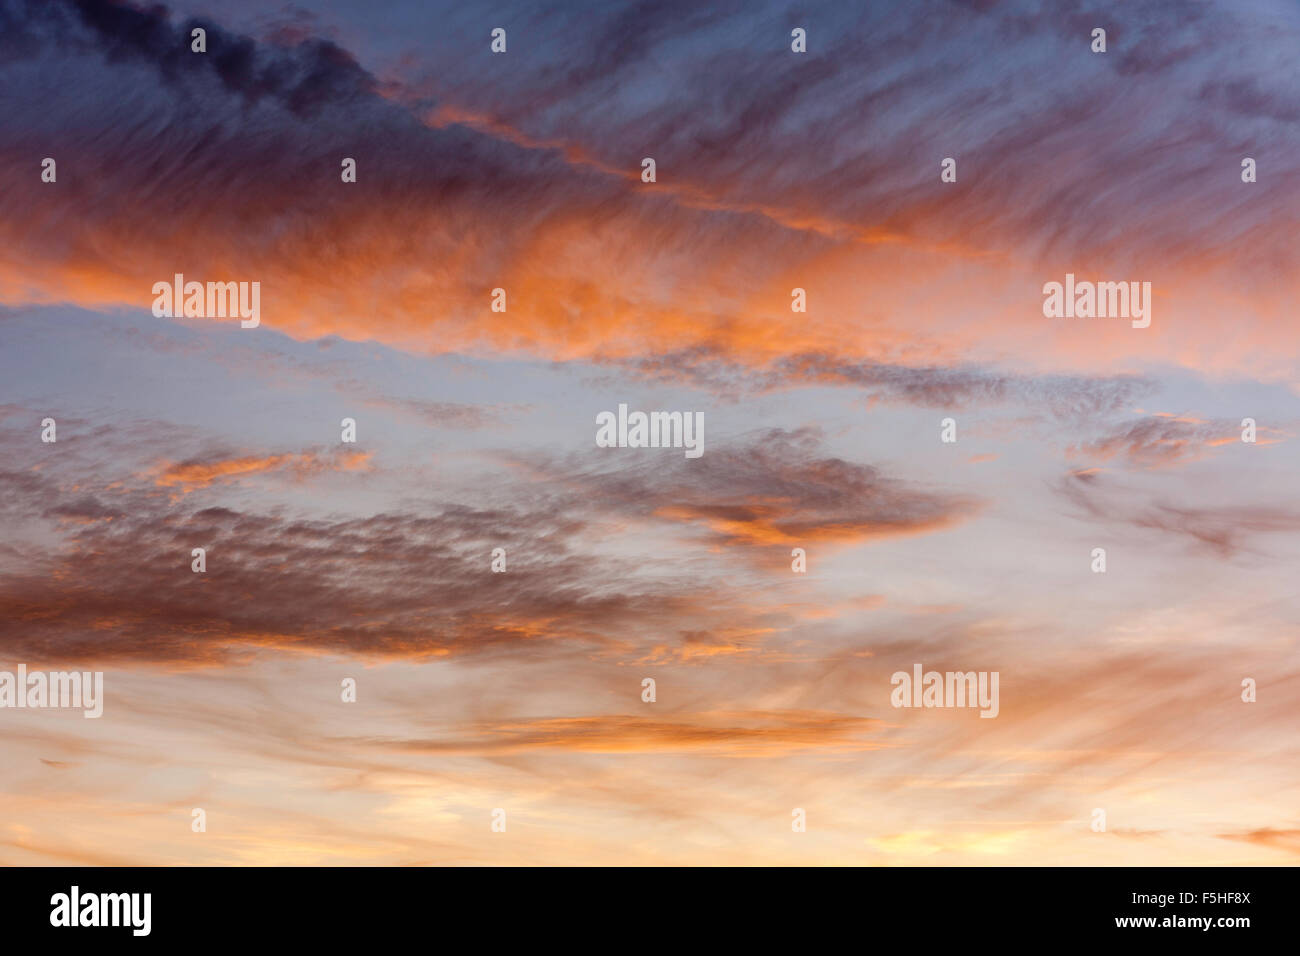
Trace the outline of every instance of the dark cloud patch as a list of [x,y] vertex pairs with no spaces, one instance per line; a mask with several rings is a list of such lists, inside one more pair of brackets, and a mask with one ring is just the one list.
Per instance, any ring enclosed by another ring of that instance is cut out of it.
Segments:
[[1201,459],[1212,452],[1215,447],[1240,441],[1241,426],[1239,421],[1221,420],[1214,421],[1168,415],[1151,415],[1114,425],[1095,438],[1070,446],[1066,453],[1092,465],[1117,459],[1137,468],[1156,468],[1180,465]]
[[720,447],[713,446],[698,460],[641,457],[636,463],[615,469],[582,469],[575,463],[542,462],[540,468],[610,511],[623,515],[688,523],[698,527],[719,544],[792,546],[817,541],[857,541],[937,531],[971,518],[981,507],[974,498],[926,488],[886,476],[878,468],[822,455],[820,431],[814,427],[791,431],[772,429]]
[[[165,5],[142,6],[109,0],[75,0],[70,5],[89,32],[94,45],[111,61],[137,60],[151,65],[166,82],[179,83],[184,76],[211,71],[226,88],[253,104],[263,97],[275,99],[296,115],[310,117],[326,104],[339,104],[374,92],[377,84],[349,53],[330,41],[311,38],[267,50],[249,37],[230,33],[209,19],[193,19],[174,24]],[[192,53],[192,30],[198,26],[206,31],[206,53]]]
[[[626,569],[587,559],[573,549],[584,522],[555,510],[445,508],[426,514],[396,511],[349,519],[284,515],[170,501],[141,488],[118,494],[103,489],[62,504],[56,482],[19,483],[0,473],[0,486],[13,508],[53,501],[42,513],[64,521],[61,548],[8,564],[0,580],[0,645],[6,658],[33,660],[130,660],[211,663],[238,661],[263,648],[382,657],[427,657],[510,649],[522,655],[553,642],[576,641],[598,647],[620,637],[633,640],[641,621],[670,619],[690,609],[694,596],[671,586],[636,583]],[[491,548],[508,542],[509,573],[490,574]],[[206,548],[206,574],[191,571],[191,548]]]
[[[764,208],[786,224],[800,222],[831,235],[889,233],[962,245],[1055,255],[1192,255],[1216,242],[1212,233],[1188,236],[1188,215],[1210,228],[1223,204],[1237,204],[1232,176],[1205,181],[1218,143],[1237,141],[1258,120],[1267,124],[1250,136],[1288,182],[1300,171],[1280,143],[1294,140],[1293,118],[1300,92],[1295,75],[1267,66],[1284,60],[1300,33],[1295,10],[1274,10],[1267,29],[1248,9],[1229,2],[1154,3],[1116,10],[1088,3],[1044,5],[1010,0],[1000,3],[901,6],[896,4],[723,4],[666,17],[639,4],[520,5],[513,14],[530,32],[551,38],[580,32],[593,38],[576,57],[546,46],[518,70],[481,72],[471,49],[444,51],[461,69],[428,70],[423,84],[430,94],[539,141],[561,141],[605,164],[621,166],[649,140],[670,160],[675,178],[727,208]],[[959,179],[936,194],[939,158],[959,153]],[[789,29],[794,23],[808,28],[809,54],[790,54]],[[1090,53],[1091,29],[1102,24],[1108,31],[1108,53]],[[1276,210],[1238,208],[1254,224],[1265,222]],[[1285,189],[1272,197],[1293,209],[1294,198]],[[1116,124],[1119,115],[1142,115],[1143,123]]]
[[975,365],[939,366],[915,366],[874,362],[856,362],[823,353],[805,353],[778,358],[764,367],[742,366],[730,360],[721,348],[703,346],[612,363],[652,381],[689,384],[737,400],[748,395],[806,386],[842,386],[860,389],[869,400],[936,408],[978,408],[1005,405],[1029,406],[1059,420],[1080,421],[1103,418],[1127,407],[1156,388],[1154,381],[1134,374],[1097,377],[1063,375],[1023,375]]
[[1300,103],[1280,99],[1265,89],[1260,78],[1247,76],[1228,80],[1218,79],[1206,83],[1199,92],[1200,98],[1208,104],[1228,112],[1283,123],[1295,123],[1300,120]]
[[[556,4],[510,10],[530,52],[497,69],[472,8],[432,6],[427,75],[403,58],[398,80],[380,80],[333,40],[312,35],[309,20],[256,39],[209,23],[209,53],[189,54],[188,27],[161,8],[99,2],[28,4],[7,0],[0,8],[25,38],[1,88],[0,174],[30,186],[32,162],[59,144],[60,188],[0,190],[1,268],[76,301],[149,303],[149,283],[176,271],[260,276],[267,324],[301,337],[335,333],[424,350],[501,348],[553,355],[636,354],[661,326],[687,330],[686,347],[717,345],[744,361],[747,349],[790,331],[754,309],[755,290],[772,279],[772,263],[815,266],[832,249],[854,257],[842,265],[880,277],[877,243],[930,274],[938,264],[1050,258],[1083,267],[1163,270],[1229,260],[1238,278],[1293,276],[1294,244],[1277,241],[1295,212],[1293,137],[1294,81],[1261,68],[1275,42],[1281,57],[1300,26],[1284,16],[1268,35],[1228,4],[1201,5],[1172,29],[1163,15],[1128,13],[1115,24],[1116,56],[1093,56],[1072,20],[1092,21],[1090,6],[1055,14],[1027,3],[945,7],[941,18],[898,4],[818,5],[801,13],[776,5]],[[1266,176],[1244,194],[1216,143],[1254,142]],[[484,294],[501,282],[511,286],[511,322],[484,323]],[[845,320],[845,355],[880,359],[867,334]],[[1135,81],[1114,68],[1147,52],[1169,63]],[[911,390],[913,395],[979,391],[988,385],[954,379]],[[788,52],[790,23],[807,21],[812,45],[807,56]],[[635,173],[649,150],[660,160],[660,182],[644,190]],[[959,151],[959,181],[939,187],[938,159]],[[343,156],[359,159],[359,181],[344,187],[337,176]],[[1260,57],[1232,56],[1247,41],[1263,47]],[[1210,64],[1198,59],[1213,26]],[[1222,249],[1226,214],[1235,242]]]
[[[547,460],[531,461],[533,478],[502,493],[500,504],[473,506],[445,503],[354,516],[314,515],[299,507],[248,507],[236,487],[250,480],[293,484],[333,471],[351,472],[351,461],[312,452],[185,451],[185,441],[151,423],[75,435],[38,469],[0,472],[0,500],[7,519],[27,527],[39,519],[49,524],[44,546],[0,551],[0,652],[24,660],[109,659],[210,663],[242,660],[262,649],[412,658],[506,652],[527,658],[559,642],[614,653],[708,639],[719,646],[738,641],[780,609],[747,606],[743,591],[728,598],[694,572],[686,574],[669,561],[596,557],[607,528],[630,519],[738,546],[742,562],[756,545],[861,540],[942,530],[975,514],[977,501],[891,479],[875,468],[823,455],[820,435],[813,429],[759,433],[693,461],[624,457],[617,468],[593,469]],[[492,549],[507,548],[508,572],[490,572]],[[168,436],[174,459],[159,465],[157,434]],[[206,549],[206,573],[191,571],[193,548]]]
[[1262,535],[1300,533],[1300,511],[1288,505],[1250,504],[1199,507],[1169,503],[1164,495],[1158,498],[1142,495],[1118,485],[1099,474],[1085,471],[1068,474],[1057,486],[1061,495],[1089,520],[1102,524],[1126,525],[1191,540],[1194,546],[1226,559],[1256,547],[1255,539]]

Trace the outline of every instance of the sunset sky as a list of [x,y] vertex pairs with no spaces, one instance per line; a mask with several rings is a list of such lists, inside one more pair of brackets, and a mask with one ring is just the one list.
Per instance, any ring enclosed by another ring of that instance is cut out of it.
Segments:
[[[1300,862],[1300,76],[1300,7],[1292,0],[857,2],[173,2],[169,6],[0,0],[0,669],[103,670],[105,711],[0,709],[0,864],[434,864],[1293,865]],[[619,407],[704,413],[704,451],[595,447],[596,415]],[[927,670],[1000,672],[1000,712],[891,707],[891,674]],[[1065,278],[1151,282],[1151,320],[1045,317],[1043,286]],[[154,282],[259,281],[262,320],[155,317]],[[507,30],[507,53],[490,52],[493,28]]]

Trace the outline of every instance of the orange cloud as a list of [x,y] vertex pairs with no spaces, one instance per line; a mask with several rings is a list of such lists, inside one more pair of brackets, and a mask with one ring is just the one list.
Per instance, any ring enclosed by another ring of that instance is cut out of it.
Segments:
[[323,456],[315,452],[261,456],[247,456],[209,460],[160,463],[153,476],[155,484],[160,487],[179,488],[182,494],[207,487],[214,482],[273,472],[287,472],[298,481],[329,470],[344,471],[365,470],[372,456],[370,452],[349,451]]
[[386,748],[434,754],[517,754],[544,749],[581,753],[722,753],[736,757],[771,757],[804,750],[847,752],[874,750],[885,745],[867,735],[880,723],[875,719],[829,712],[769,710],[765,711],[714,712],[655,719],[615,714],[586,717],[542,718],[531,720],[509,720],[471,726],[463,738],[377,741]]

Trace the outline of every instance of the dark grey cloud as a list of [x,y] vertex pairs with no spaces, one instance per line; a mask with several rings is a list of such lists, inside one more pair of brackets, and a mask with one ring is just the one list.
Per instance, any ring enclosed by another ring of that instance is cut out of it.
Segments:
[[1300,510],[1287,503],[1228,504],[1209,506],[1186,505],[1171,502],[1166,495],[1154,495],[1127,488],[1096,472],[1082,471],[1065,476],[1057,486],[1058,492],[1088,520],[1105,524],[1124,525],[1186,539],[1196,548],[1206,550],[1224,559],[1259,548],[1257,540],[1261,535],[1280,534],[1286,535],[1300,532]]
[[1019,374],[977,365],[925,366],[853,361],[822,353],[803,353],[777,358],[764,367],[743,366],[729,359],[724,350],[716,347],[698,347],[610,363],[652,381],[680,383],[700,387],[733,400],[782,389],[822,385],[855,387],[871,400],[935,408],[982,408],[1007,405],[1029,406],[1060,420],[1080,421],[1102,419],[1127,408],[1156,389],[1154,380],[1133,374],[1105,376]]
[[[942,530],[973,515],[980,503],[888,477],[875,468],[824,455],[816,430],[770,431],[710,450],[702,460],[651,461],[633,454],[601,470],[540,458],[529,461],[534,476],[499,492],[500,503],[473,506],[434,501],[355,516],[313,513],[304,507],[250,504],[239,483],[249,477],[290,485],[349,468],[336,454],[234,450],[155,422],[73,432],[45,450],[39,468],[0,470],[0,515],[25,535],[0,553],[0,652],[14,659],[115,659],[209,663],[236,661],[266,649],[397,657],[509,653],[519,658],[573,645],[607,653],[709,637],[725,643],[727,629],[764,619],[767,609],[732,606],[698,569],[686,573],[669,560],[615,559],[599,552],[610,526],[637,520],[735,545],[742,566],[767,545],[860,540]],[[507,548],[508,572],[489,570],[494,547]],[[206,548],[206,573],[191,571],[191,549]],[[167,467],[158,469],[159,448],[167,448]]]
[[[1293,117],[1300,91],[1296,72],[1276,69],[1300,37],[1300,15],[1292,5],[1186,2],[1040,4],[1010,1],[994,4],[712,4],[667,16],[638,4],[517,5],[501,18],[517,26],[521,55],[510,70],[490,70],[473,46],[442,50],[456,68],[428,70],[421,85],[429,93],[542,141],[562,141],[601,162],[620,168],[653,151],[670,181],[687,184],[725,206],[773,210],[783,222],[819,223],[829,234],[874,228],[941,242],[1048,255],[1153,257],[1190,256],[1217,243],[1216,235],[1187,230],[1188,216],[1208,229],[1227,205],[1246,229],[1275,219],[1279,204],[1296,211],[1295,191],[1284,186],[1300,175]],[[1235,152],[1247,144],[1277,175],[1259,203],[1241,204]],[[936,193],[939,159],[958,157],[959,182]],[[789,53],[789,30],[795,24],[808,29],[809,54]],[[450,17],[458,41],[478,23],[463,11]],[[1090,52],[1091,30],[1100,25],[1108,31],[1108,53]],[[576,35],[585,41],[560,49],[557,38]]]
[[829,540],[849,542],[938,531],[965,521],[978,512],[981,503],[971,496],[931,489],[890,477],[875,467],[825,455],[819,428],[805,427],[793,431],[774,429],[753,433],[731,443],[709,446],[706,454],[695,460],[643,456],[613,468],[582,467],[578,461],[533,461],[534,466],[616,514],[682,522],[699,529],[718,544],[780,547],[787,555],[791,546]]
[[1098,464],[1116,460],[1141,468],[1153,468],[1180,465],[1201,459],[1211,453],[1217,445],[1239,443],[1242,431],[1240,420],[1206,420],[1168,415],[1149,415],[1112,424],[1091,438],[1079,442],[1068,449],[1068,454],[1088,464]]

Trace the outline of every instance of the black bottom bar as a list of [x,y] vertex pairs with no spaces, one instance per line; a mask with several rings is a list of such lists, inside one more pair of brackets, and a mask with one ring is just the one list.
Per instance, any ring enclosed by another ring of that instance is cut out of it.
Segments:
[[783,941],[830,944],[835,937],[883,942],[899,931],[919,946],[947,943],[1033,942],[1048,939],[1128,939],[1136,945],[1214,945],[1220,947],[1292,935],[1297,870],[1290,868],[757,869],[650,869],[144,868],[13,868],[0,871],[0,909],[6,940],[100,942],[161,943],[277,941],[330,944],[405,936],[460,949],[471,941],[536,945],[585,939],[601,946],[664,947],[713,940],[730,947],[750,939],[767,947]]

